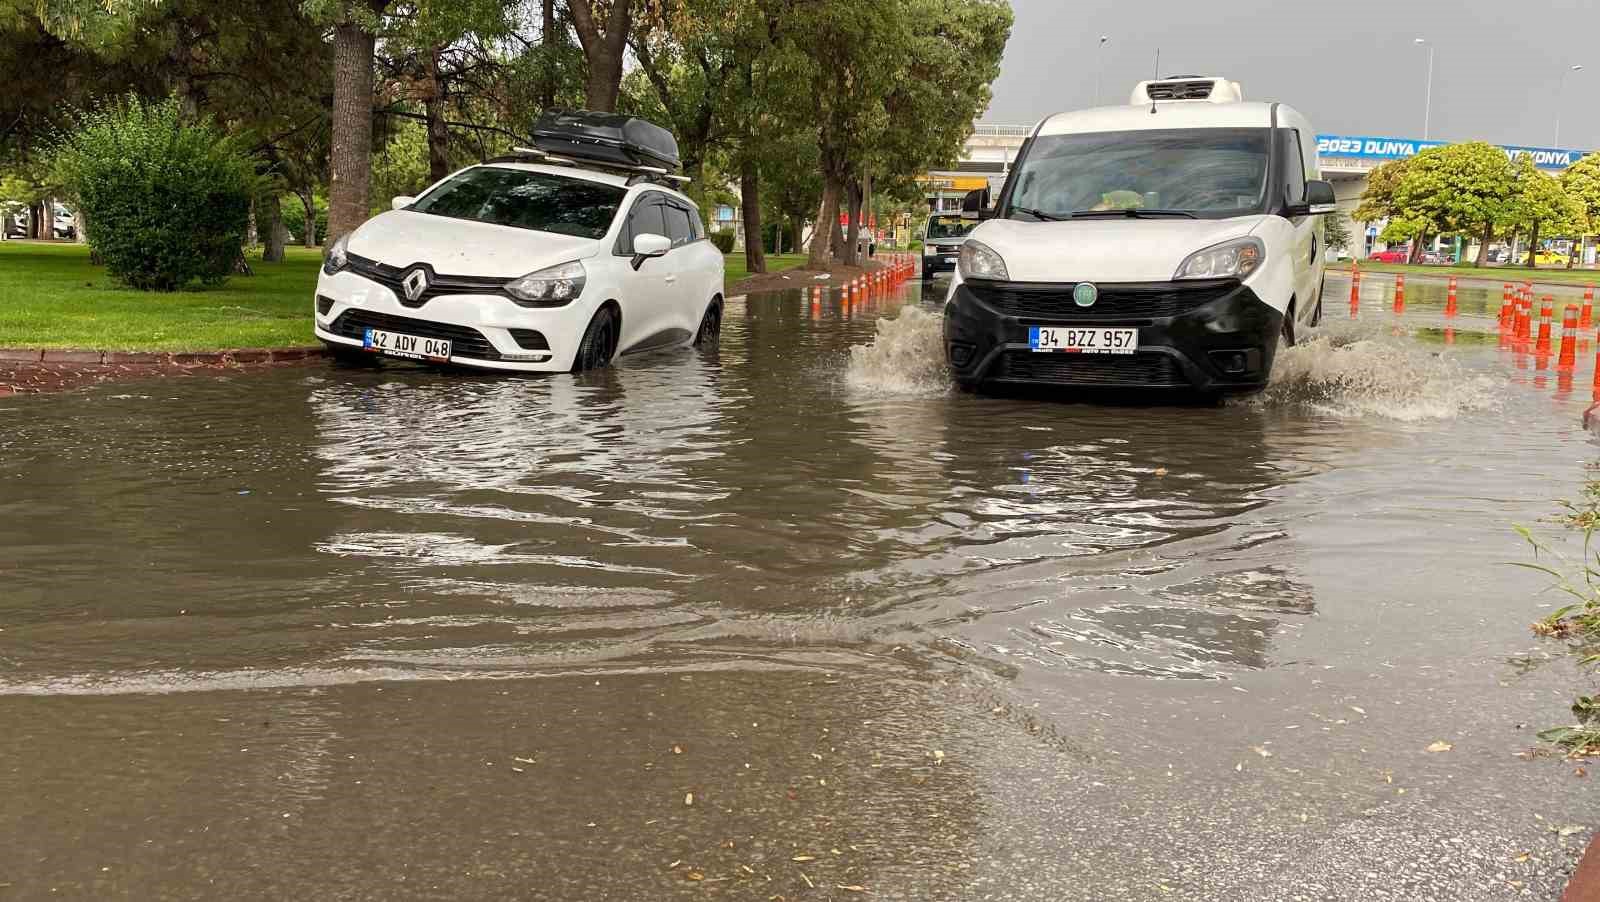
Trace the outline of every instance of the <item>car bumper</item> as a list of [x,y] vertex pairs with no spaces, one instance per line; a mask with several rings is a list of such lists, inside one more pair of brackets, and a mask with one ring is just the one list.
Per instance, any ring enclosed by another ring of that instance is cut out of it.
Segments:
[[[1104,303],[1091,312],[1070,304],[1072,285],[1046,286],[1035,284],[957,285],[945,309],[945,351],[954,379],[964,385],[1026,385],[1086,388],[1189,390],[1207,392],[1249,392],[1266,386],[1282,329],[1283,314],[1259,299],[1249,287],[1228,280],[1204,283],[1148,283],[1132,286],[1101,285]],[[1029,326],[1137,327],[1139,334],[1138,351],[1127,356],[1034,352],[1028,345]],[[1118,300],[1130,299],[1124,308],[1134,313],[1117,313]]]
[[931,256],[924,254],[922,258],[922,274],[925,278],[941,273],[955,272],[956,266],[956,260],[958,253],[958,248],[952,247],[946,252]]
[[489,370],[531,372],[562,372],[570,369],[590,313],[580,301],[558,308],[526,309],[499,295],[453,294],[434,297],[415,307],[405,306],[390,288],[348,270],[331,275],[320,273],[314,306],[314,330],[317,337],[331,347],[363,349],[365,331],[370,328],[428,338],[448,339],[452,342],[451,357],[441,363]]

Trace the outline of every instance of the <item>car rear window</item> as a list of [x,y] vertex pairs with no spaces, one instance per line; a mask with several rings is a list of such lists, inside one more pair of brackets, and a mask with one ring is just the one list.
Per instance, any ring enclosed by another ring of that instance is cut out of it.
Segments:
[[488,166],[471,168],[444,182],[407,208],[414,212],[588,238],[603,238],[614,219],[626,193],[626,188],[550,174]]

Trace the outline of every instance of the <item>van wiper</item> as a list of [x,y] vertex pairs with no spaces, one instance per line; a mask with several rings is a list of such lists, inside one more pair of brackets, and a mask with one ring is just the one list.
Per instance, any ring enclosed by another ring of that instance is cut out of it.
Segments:
[[1155,209],[1140,208],[1128,208],[1130,209],[1076,211],[1066,218],[1073,219],[1112,218],[1129,218],[1136,219],[1151,218],[1185,218],[1194,219],[1198,218],[1194,213],[1183,210]]
[[1069,216],[1062,216],[1048,213],[1032,208],[1014,205],[1010,208],[1014,212],[1019,212],[1027,214],[1036,218],[1042,221],[1063,221],[1072,217]]

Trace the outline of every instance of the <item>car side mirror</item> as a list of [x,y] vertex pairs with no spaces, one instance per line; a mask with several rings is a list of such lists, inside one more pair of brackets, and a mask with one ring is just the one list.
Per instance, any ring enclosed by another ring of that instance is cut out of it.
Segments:
[[991,192],[988,187],[967,192],[963,199],[962,206],[962,218],[966,220],[985,220],[993,217]]
[[1304,202],[1305,211],[1312,215],[1321,215],[1335,212],[1337,208],[1334,190],[1330,182],[1319,180],[1308,180],[1306,184]]
[[647,259],[663,256],[671,249],[672,243],[668,237],[652,233],[643,233],[634,237],[633,242],[634,255],[632,259],[632,267],[636,272]]
[[391,205],[391,210],[401,210],[411,205],[416,200],[416,196],[396,196],[392,198]]

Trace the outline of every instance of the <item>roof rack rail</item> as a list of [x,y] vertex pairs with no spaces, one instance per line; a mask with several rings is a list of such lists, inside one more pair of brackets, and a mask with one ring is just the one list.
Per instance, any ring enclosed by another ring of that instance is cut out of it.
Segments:
[[538,149],[516,146],[511,153],[494,158],[487,162],[518,162],[531,158],[548,164],[606,171],[630,175],[627,185],[648,181],[670,186],[691,182],[690,177],[673,174],[664,168],[644,165],[633,165],[586,159],[579,159],[552,154]]

